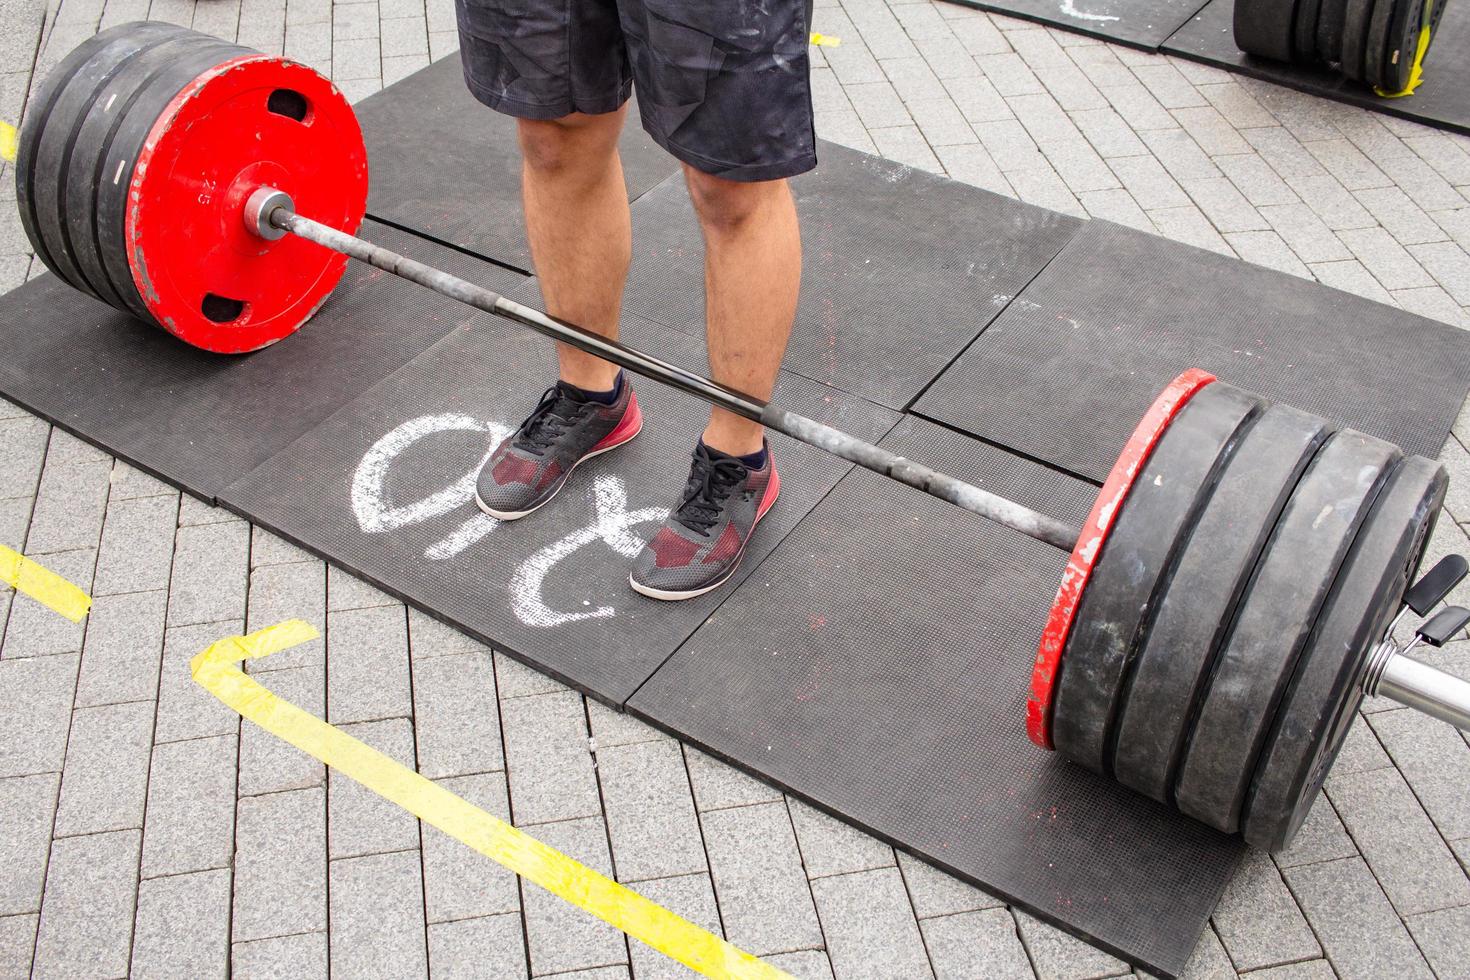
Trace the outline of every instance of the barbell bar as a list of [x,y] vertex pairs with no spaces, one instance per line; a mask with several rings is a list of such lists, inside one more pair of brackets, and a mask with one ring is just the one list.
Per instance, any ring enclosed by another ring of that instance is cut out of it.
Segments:
[[[331,84],[306,67],[167,25],[130,24],[104,31],[64,58],[39,91],[22,130],[15,180],[23,224],[43,263],[71,285],[206,350],[237,354],[270,345],[300,328],[334,289],[350,257],[607,360],[1069,553],[1033,668],[1025,728],[1032,740],[1212,825],[1270,850],[1287,844],[1305,816],[1365,694],[1377,692],[1470,730],[1470,684],[1406,656],[1393,630],[1409,613],[1426,617],[1467,574],[1451,560],[1412,584],[1448,485],[1444,468],[1384,442],[1223,383],[1202,370],[1187,370],[1160,394],[1128,440],[1081,529],[355,236],[366,209],[366,155],[353,110]],[[1414,643],[1439,643],[1465,625],[1447,610],[1419,628]]]

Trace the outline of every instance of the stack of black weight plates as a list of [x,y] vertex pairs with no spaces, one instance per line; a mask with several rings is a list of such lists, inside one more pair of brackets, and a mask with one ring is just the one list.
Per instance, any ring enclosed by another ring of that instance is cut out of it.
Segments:
[[1428,46],[1447,0],[1236,0],[1234,7],[1234,32],[1237,45],[1248,53],[1284,62],[1336,66],[1345,76],[1385,93],[1398,93],[1409,87],[1422,36]]

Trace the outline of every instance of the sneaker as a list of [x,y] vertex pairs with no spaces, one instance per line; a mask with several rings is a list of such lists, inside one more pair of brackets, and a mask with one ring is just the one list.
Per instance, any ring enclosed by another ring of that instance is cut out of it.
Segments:
[[736,458],[712,452],[700,442],[695,451],[689,480],[681,499],[665,523],[636,557],[629,582],[636,591],[654,599],[677,600],[703,595],[723,584],[737,569],[754,528],[778,498],[780,482],[769,451],[763,468],[753,471]]
[[618,397],[611,405],[587,399],[576,389],[560,381],[545,392],[536,408],[515,433],[495,448],[477,476],[476,497],[479,507],[490,516],[507,521],[524,517],[547,503],[560,491],[575,468],[585,460],[619,447],[634,438],[642,427],[641,413],[630,382],[624,377]]

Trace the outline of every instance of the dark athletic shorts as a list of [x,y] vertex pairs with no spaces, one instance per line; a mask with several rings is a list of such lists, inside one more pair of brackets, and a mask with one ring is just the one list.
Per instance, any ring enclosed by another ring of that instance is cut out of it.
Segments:
[[466,84],[478,100],[501,112],[525,119],[554,119],[575,112],[598,114],[614,111],[628,99],[635,83],[643,126],[650,136],[677,158],[706,173],[734,180],[755,181],[786,177],[812,169],[816,162],[808,60],[809,0],[455,0]]

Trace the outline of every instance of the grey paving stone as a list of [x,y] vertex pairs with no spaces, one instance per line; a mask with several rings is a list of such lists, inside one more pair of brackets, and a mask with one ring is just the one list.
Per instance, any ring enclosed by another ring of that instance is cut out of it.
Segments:
[[202,624],[166,630],[158,691],[158,707],[154,741],[161,743],[239,732],[240,715],[193,681],[189,665],[192,658],[216,641],[243,633],[243,622],[237,621]]
[[1470,316],[1439,286],[1393,291],[1394,301],[1405,310],[1465,329],[1470,329]]
[[851,826],[796,800],[789,800],[788,804],[800,851],[808,878],[812,879],[891,866],[895,864],[894,852],[890,846]]
[[57,428],[52,431],[47,451],[47,461],[49,465],[63,467],[86,463],[107,462],[111,468],[112,459],[105,451],[61,429]]
[[339,82],[358,79],[379,77],[381,72],[380,47],[378,39],[374,37],[361,39],[343,40],[334,40],[332,52],[332,72],[333,80]]
[[1116,84],[1100,85],[1100,90],[1110,104],[1129,124],[1137,132],[1174,128],[1179,124],[1169,112],[1144,85],[1134,79]]
[[897,858],[912,905],[920,919],[999,907],[1004,904],[1001,900],[920,860],[900,851]]
[[[515,874],[431,825],[423,824],[422,829],[422,848],[426,914],[428,923],[436,923],[519,911],[520,906],[518,880]],[[505,821],[511,820],[504,774],[490,773],[435,780],[438,784],[470,803]]]
[[881,155],[891,160],[922,170],[935,173],[942,173],[943,169],[918,127],[913,124],[868,130]]
[[252,528],[251,562],[252,568],[265,565],[284,564],[315,560],[307,552],[259,527]]
[[701,811],[714,810],[782,800],[782,795],[779,790],[748,775],[686,744],[684,753],[697,808]]
[[[326,932],[327,920],[326,798],[322,787],[240,799],[238,804],[234,894],[233,939],[236,943],[297,933]],[[261,956],[262,961],[277,962],[275,951]]]
[[1351,259],[1351,254],[1313,211],[1305,204],[1264,206],[1259,208],[1260,213],[1291,247],[1301,261],[1309,263],[1341,261]]
[[428,66],[431,61],[427,50],[428,40],[426,35],[424,40],[425,52],[405,55],[385,56],[382,64],[383,74],[382,78],[384,86],[389,86]]
[[181,493],[180,498],[178,525],[182,527],[226,523],[239,523],[242,519],[231,512],[204,501],[187,493]]
[[1460,907],[1410,916],[1405,920],[1419,948],[1440,980],[1464,980],[1470,976],[1470,907]]
[[1236,188],[1228,178],[1222,176],[1213,178],[1198,178],[1182,180],[1182,186],[1218,230],[1223,233],[1261,231],[1268,227],[1266,221]]
[[227,735],[158,745],[154,750],[148,785],[148,800],[143,842],[142,871],[146,878],[229,866],[233,853],[237,736]]
[[1291,845],[1285,850],[1273,856],[1279,868],[1285,868],[1358,855],[1357,850],[1325,794],[1319,794]]
[[814,880],[812,890],[835,975],[839,977],[933,977],[925,947],[896,866]]
[[1037,976],[1043,980],[1066,978],[1074,980],[1112,976],[1128,972],[1129,968],[1120,960],[1070,935],[1019,910],[1013,912],[1023,944],[1026,948]]
[[1440,457],[1450,474],[1451,484],[1447,494],[1445,508],[1461,523],[1470,523],[1470,451],[1456,439],[1449,439]]
[[500,731],[493,664],[490,652],[412,661],[415,736],[419,771],[430,778],[480,772],[502,771],[505,767]]
[[1172,64],[1152,60],[1145,64],[1132,66],[1133,73],[1166,109],[1174,109],[1209,105],[1199,93]]
[[1149,153],[1146,146],[1117,112],[1110,108],[1101,108],[1070,113],[1071,118],[1099,155],[1105,158],[1139,155]]
[[581,695],[569,692],[506,700],[500,705],[513,810],[518,826],[601,814],[601,805]]
[[1357,199],[1400,245],[1421,244],[1445,240],[1448,236],[1444,228],[1421,209],[1397,186],[1359,190],[1355,195]]
[[567,687],[549,676],[545,675],[502,653],[496,652],[494,656],[498,693],[501,700],[551,693],[570,691]]
[[[1206,928],[1181,975],[1184,980],[1232,980],[1236,975],[1235,968],[1214,930]],[[1148,975],[1146,971],[1138,970],[1139,975]]]
[[1449,840],[1470,837],[1470,745],[1450,726],[1414,710],[1396,710],[1378,713],[1370,717],[1372,727],[1438,830]]
[[1217,111],[1233,126],[1238,129],[1260,128],[1278,125],[1278,120],[1254,98],[1247,89],[1233,80],[1216,84],[1197,84],[1196,88]]
[[1157,160],[1150,156],[1140,156],[1111,160],[1110,166],[1128,191],[1144,210],[1190,204],[1190,198]]
[[333,37],[337,40],[344,40],[362,38],[375,38],[379,36],[379,17],[378,4],[374,2],[358,2],[354,3],[334,3],[332,10]]
[[[643,896],[717,936],[723,936],[718,910],[711,881],[707,874],[695,874],[639,882],[634,889]],[[637,940],[629,939],[632,973],[640,980],[680,980],[694,976],[693,972],[675,960]]]
[[8,706],[0,715],[0,777],[61,771],[63,763],[78,662],[77,656],[51,656],[23,659],[0,659],[0,702]]
[[[524,882],[522,891],[525,925],[528,939],[531,971],[535,976],[628,963],[627,944],[622,933],[610,925],[530,882]],[[611,874],[606,835],[600,819],[588,818],[522,828],[543,843],[605,875]]]
[[1287,179],[1287,183],[1330,229],[1335,231],[1355,229],[1373,229],[1377,227],[1377,219],[1331,174],[1294,176]]
[[1327,959],[1317,959],[1300,963],[1265,969],[1250,974],[1250,980],[1337,980],[1338,976]]
[[26,553],[37,554],[93,549],[97,547],[106,508],[111,469],[111,461],[104,459],[60,465],[55,464],[48,453],[48,461],[43,471],[26,543]]
[[906,104],[909,112],[931,149],[947,146],[970,144],[978,142],[973,130],[953,101],[946,96],[938,98],[913,101]]
[[139,888],[130,977],[137,978],[223,978],[229,975],[231,882],[230,871],[218,870],[143,880]]
[[171,579],[168,623],[170,627],[243,619],[247,586],[249,527],[241,521],[181,527],[177,533]]
[[[54,773],[0,779],[0,916],[11,916],[40,910],[54,813],[57,802],[59,777]],[[26,963],[31,959],[27,950]]]
[[[417,821],[410,812],[336,770],[330,770],[328,778],[329,858],[334,859],[405,850],[420,846]],[[339,729],[413,770],[414,766],[414,748],[412,726],[406,718],[342,725]]]
[[142,827],[148,782],[155,705],[151,701],[78,709],[73,714],[54,832],[57,837]]
[[1465,197],[1422,160],[1412,157],[1395,161],[1389,172],[1390,177],[1419,207],[1430,212],[1464,207]]
[[597,767],[616,869],[620,881],[638,881],[706,871],[707,865],[689,782],[679,745],[671,741],[655,741],[598,750]]
[[765,962],[801,980],[833,980],[834,976],[829,958],[824,950],[805,950],[771,955],[763,958]]
[[327,641],[330,652],[328,675],[328,720],[335,724],[411,716],[412,712],[405,612],[401,605],[329,613]]
[[1392,302],[1391,296],[1361,263],[1355,260],[1320,263],[1313,263],[1309,267],[1314,276],[1322,283],[1380,303],[1388,304]]
[[429,974],[435,980],[488,980],[496,977],[527,976],[525,937],[520,917],[514,914],[499,915],[432,924],[428,928]]
[[[324,785],[326,779],[324,766],[308,754],[257,725],[246,722],[239,727],[241,739],[238,778],[238,792],[241,797]],[[315,665],[274,671],[257,676],[256,680],[278,697],[319,718],[325,715],[325,675],[323,666]]]
[[112,596],[94,597],[85,638],[75,698],[77,708],[155,699],[158,695],[159,671],[163,648],[167,593],[160,590]]
[[1288,185],[1262,157],[1253,152],[1249,154],[1221,156],[1213,161],[1235,185],[1240,192],[1253,206],[1288,205],[1301,202],[1296,192]]
[[631,745],[651,741],[674,741],[672,737],[639,720],[628,713],[615,710],[589,698],[586,703],[595,752],[611,747]]
[[1349,858],[1285,870],[1286,879],[1311,924],[1337,974],[1346,980],[1388,977],[1403,978],[1432,976],[1426,963],[1366,865],[1360,858]]
[[1349,190],[1364,190],[1392,186],[1392,181],[1350,141],[1344,138],[1311,141],[1305,144],[1308,151]]
[[1470,306],[1470,258],[1457,244],[1445,242],[1410,246],[1408,250],[1430,275],[1461,305]]
[[327,566],[327,581],[328,609],[333,612],[347,610],[400,605],[397,600],[368,583],[334,566]]
[[[973,124],[988,123],[1012,119],[1014,115],[1006,102],[988,79],[982,78],[944,79],[944,86],[950,97],[967,121]],[[974,125],[977,135],[983,127]]]
[[423,911],[422,878],[417,850],[336,860],[330,863],[330,967],[333,977],[423,976],[427,973],[428,959]]
[[1280,236],[1273,231],[1227,233],[1224,237],[1242,260],[1308,279],[1313,278],[1310,270],[1300,260]]
[[1035,976],[1010,912],[1002,907],[924,920],[919,922],[937,980],[962,980],[966,978],[984,977],[999,980],[1028,980]]
[[1228,885],[1213,915],[1213,923],[1237,970],[1246,971],[1318,957],[1322,952],[1311,930],[1286,887],[1276,866],[1268,855],[1252,849],[1248,851],[1235,876]]
[[1146,212],[1160,234],[1183,243],[1233,256],[1228,243],[1219,235],[1214,226],[1198,207],[1192,204],[1180,207],[1152,209]]
[[410,608],[408,614],[410,655],[413,660],[428,659],[434,657],[468,654],[491,654],[489,648],[451,626],[440,622],[418,610]]
[[1287,128],[1273,127],[1244,131],[1244,137],[1281,177],[1288,179],[1305,176],[1314,176],[1327,173],[1321,165]]
[[1396,768],[1357,773],[1331,773],[1327,790],[1341,818],[1394,907],[1403,915],[1470,903],[1470,882]]
[[[285,564],[274,564],[255,567],[250,576],[248,631],[252,632],[292,619],[300,619],[312,625],[324,634],[327,623],[326,606],[326,566],[320,561],[310,560]],[[300,667],[325,665],[325,639],[319,638],[264,658],[248,662],[247,670],[252,674]]]
[[1339,231],[1337,236],[1369,270],[1386,289],[1410,288],[1433,285],[1433,281],[1410,255],[1382,227]]
[[1175,108],[1172,112],[1173,116],[1206,154],[1212,157],[1227,154],[1250,153],[1251,147],[1239,134],[1236,128],[1212,105],[1199,106]]
[[[13,597],[0,655],[4,660],[78,653],[82,649],[86,622],[75,623],[28,596]],[[53,554],[25,551],[26,556],[85,591],[90,590],[96,550],[81,550]]]
[[891,84],[885,81],[846,85],[846,94],[865,125],[870,129],[892,126],[909,125],[912,121],[904,104]]
[[39,915],[34,914],[0,917],[0,976],[13,977],[29,977]]
[[129,830],[55,840],[52,846],[31,977],[39,980],[85,976],[120,977],[127,974],[138,878],[139,831]]
[[1013,189],[983,145],[976,143],[970,144],[937,147],[936,153],[947,173],[952,178],[1006,196],[1014,196]]
[[1070,191],[1076,194],[1092,191],[1112,189],[1121,186],[1110,168],[1083,137],[1078,136],[1060,141],[1047,141],[1039,144],[1039,148]]
[[1019,199],[1027,203],[1084,218],[1086,213],[1062,179],[1048,167],[1044,170],[1026,170],[1009,174],[1007,178]]
[[1406,138],[1402,141],[1428,163],[1450,183],[1458,186],[1470,184],[1470,156],[1461,146],[1444,134],[1433,132],[1426,132],[1421,135]]
[[325,932],[313,932],[244,942],[236,942],[231,949],[231,974],[234,980],[327,980],[328,974],[327,936]]
[[1218,177],[1221,173],[1190,135],[1184,129],[1167,129],[1143,132],[1139,135],[1164,168],[1177,180]]
[[823,940],[785,803],[770,803],[704,812],[701,817],[709,863],[728,939],[734,944],[757,955],[823,947]]

